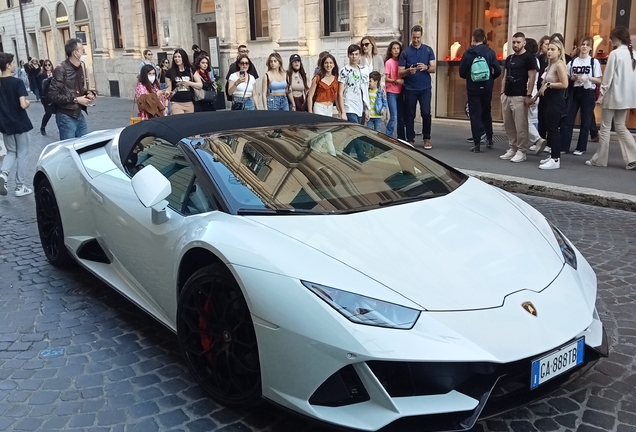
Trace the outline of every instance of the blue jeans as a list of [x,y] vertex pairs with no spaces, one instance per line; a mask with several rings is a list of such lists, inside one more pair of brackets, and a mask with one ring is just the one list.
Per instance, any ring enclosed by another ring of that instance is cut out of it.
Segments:
[[267,96],[267,109],[270,111],[289,111],[289,101],[287,96]]
[[404,102],[403,95],[401,94],[387,92],[387,99],[390,117],[386,127],[386,135],[393,137],[394,132],[397,124],[397,138],[400,139],[405,140],[405,133],[403,112],[404,110]]
[[[357,159],[361,162],[367,161],[364,145],[365,143],[355,137],[344,149],[343,152],[349,155],[352,149],[355,151]],[[361,122],[361,117],[356,114],[352,113],[346,113],[347,119],[348,121],[359,125]]]
[[367,127],[375,131],[381,132],[383,122],[381,117],[371,117],[367,123]]
[[251,97],[233,97],[233,102],[242,102],[243,104],[243,110],[256,110],[256,107],[254,101]]
[[83,113],[80,114],[80,118],[76,119],[60,112],[56,112],[56,122],[59,132],[60,140],[82,137],[88,133],[88,129],[86,119]]
[[404,90],[405,108],[405,114],[406,136],[407,141],[413,143],[415,139],[414,123],[416,115],[416,112],[418,101],[420,106],[420,112],[422,119],[422,131],[423,139],[431,139],[431,88],[423,90],[415,91]]

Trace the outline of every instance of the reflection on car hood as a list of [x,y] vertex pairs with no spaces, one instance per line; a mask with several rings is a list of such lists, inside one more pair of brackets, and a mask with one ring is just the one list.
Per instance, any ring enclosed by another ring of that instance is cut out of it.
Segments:
[[[563,267],[563,261],[550,243],[528,219],[499,192],[478,180],[471,178],[457,190],[443,197],[348,215],[249,217],[258,222],[320,251],[367,275],[429,310],[465,310],[498,307],[502,305],[506,295],[524,289],[539,291],[549,285]],[[356,292],[365,292],[359,286]],[[346,285],[337,287],[346,290]]]

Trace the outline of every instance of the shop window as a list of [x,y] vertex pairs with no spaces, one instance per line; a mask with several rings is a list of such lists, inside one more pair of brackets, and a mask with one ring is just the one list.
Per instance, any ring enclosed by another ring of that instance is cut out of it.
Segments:
[[[438,13],[438,45],[436,53],[437,60],[436,116],[463,119],[467,119],[465,109],[467,100],[465,80],[459,77],[459,63],[464,52],[471,46],[472,32],[475,28],[483,28],[486,33],[488,47],[493,49],[502,63],[505,59],[504,46],[508,40],[509,0],[450,0],[446,2],[440,2]],[[501,121],[500,99],[494,96],[492,104],[493,119]],[[501,78],[495,81],[493,94],[498,95],[501,91]]]
[[45,28],[50,27],[51,25],[49,16],[47,12],[43,7],[41,10],[40,8],[40,27]]
[[324,7],[324,35],[328,37],[331,33],[338,32],[350,32],[350,4],[349,0],[324,0],[323,9]]
[[146,37],[148,46],[158,46],[158,38],[156,12],[156,4],[155,0],[144,0],[145,21],[146,27]]
[[197,12],[200,13],[214,13],[215,11],[215,0],[200,0]]
[[[577,46],[583,37],[590,36],[594,39],[593,54],[600,62],[603,73],[608,56],[613,48],[609,36],[612,29],[618,26],[624,26],[628,28],[632,37],[632,44],[636,44],[636,0],[569,0],[567,5],[566,26],[565,36],[566,40],[566,45],[571,53],[575,54]],[[631,109],[626,122],[630,129],[636,128],[636,113]],[[598,106],[595,110],[596,121],[600,121],[601,110]],[[578,125],[579,117],[574,122]]]
[[123,48],[123,41],[122,36],[120,14],[119,9],[118,0],[110,0],[111,18],[111,22],[113,34],[113,44],[114,48]]
[[269,17],[268,4],[267,0],[249,0],[250,31],[250,40],[255,40],[258,38],[269,38]]

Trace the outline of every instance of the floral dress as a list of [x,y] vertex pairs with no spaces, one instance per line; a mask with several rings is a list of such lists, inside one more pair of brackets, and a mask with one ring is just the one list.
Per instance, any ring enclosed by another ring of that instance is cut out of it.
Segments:
[[[147,89],[142,83],[138,83],[136,88],[135,97],[135,101],[142,95],[151,93]],[[147,112],[139,110],[138,115],[142,120],[146,120],[150,118]],[[166,107],[168,102],[166,97],[163,93],[158,97],[163,106]],[[164,109],[163,114],[165,117],[167,114],[167,110]],[[155,94],[159,89],[155,89]]]

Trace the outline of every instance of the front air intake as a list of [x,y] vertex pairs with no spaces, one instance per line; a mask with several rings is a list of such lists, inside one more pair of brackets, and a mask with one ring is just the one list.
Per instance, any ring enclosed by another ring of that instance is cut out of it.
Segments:
[[316,390],[309,400],[309,404],[322,406],[337,407],[368,401],[370,398],[358,375],[352,365],[347,365],[331,376]]

